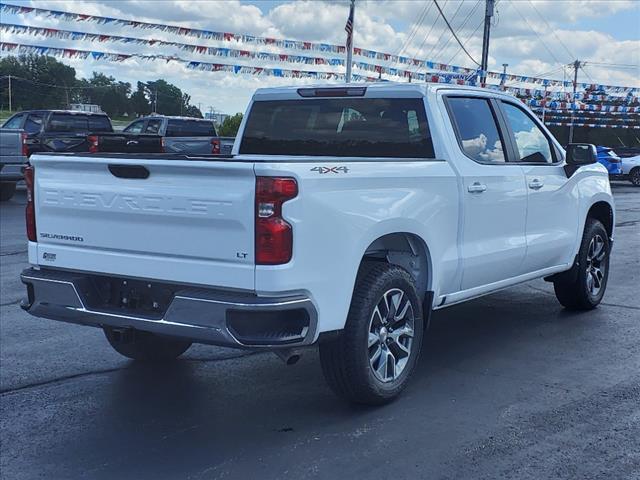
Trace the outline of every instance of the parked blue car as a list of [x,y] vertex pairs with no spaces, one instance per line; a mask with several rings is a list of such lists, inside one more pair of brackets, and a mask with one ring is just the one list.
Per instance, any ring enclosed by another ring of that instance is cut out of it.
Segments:
[[605,166],[607,168],[609,175],[617,175],[622,174],[622,161],[620,157],[610,148],[602,146],[597,146],[597,156],[598,162]]

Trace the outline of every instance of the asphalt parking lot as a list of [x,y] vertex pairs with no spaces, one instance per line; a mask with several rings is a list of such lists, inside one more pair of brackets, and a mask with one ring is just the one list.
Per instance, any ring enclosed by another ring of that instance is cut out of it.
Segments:
[[18,307],[24,292],[18,276],[27,263],[24,233],[24,191],[0,207],[1,246],[0,351],[0,477],[8,479],[112,479],[314,478],[571,479],[640,479],[640,200],[640,189],[622,183],[614,185],[617,210],[617,227],[609,284],[603,305],[591,312],[576,314],[563,311],[546,282],[536,281],[434,314],[419,367],[409,387],[397,402],[382,408],[354,407],[339,401],[324,384],[316,352],[310,350],[296,366],[286,366],[272,354],[253,354],[196,345],[176,364],[154,367],[134,364],[113,352],[99,330],[30,317]]

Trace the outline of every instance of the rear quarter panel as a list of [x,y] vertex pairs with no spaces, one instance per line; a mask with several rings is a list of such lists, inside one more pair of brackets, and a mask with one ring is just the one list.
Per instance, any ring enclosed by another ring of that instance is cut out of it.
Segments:
[[[400,232],[412,233],[423,239],[429,250],[432,265],[428,289],[451,291],[456,290],[458,204],[457,179],[446,161],[400,161],[389,159],[366,161],[327,158],[292,163],[271,163],[257,162],[254,167],[256,175],[290,176],[296,178],[299,188],[299,196],[283,205],[283,216],[292,225],[294,234],[293,258],[288,264],[280,266],[256,266],[256,289],[259,294],[266,295],[289,291],[306,293],[313,299],[318,310],[320,331],[328,331],[344,328],[359,265],[368,246],[383,235]],[[320,173],[316,167],[346,167],[348,172]]]
[[27,158],[22,155],[22,144],[21,135],[24,130],[4,129],[0,129],[0,163],[4,164],[15,163],[24,163]]

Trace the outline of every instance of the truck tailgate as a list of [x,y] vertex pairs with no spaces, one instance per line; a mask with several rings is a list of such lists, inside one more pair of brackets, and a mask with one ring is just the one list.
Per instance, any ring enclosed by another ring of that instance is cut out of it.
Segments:
[[[108,158],[97,155],[81,156],[36,155],[30,158],[35,170],[36,223],[38,243],[30,262],[44,266],[143,278],[243,289],[254,289],[254,202],[255,178],[252,163],[211,161],[172,160],[152,157]],[[147,178],[129,178],[144,177],[145,168],[149,173]]]

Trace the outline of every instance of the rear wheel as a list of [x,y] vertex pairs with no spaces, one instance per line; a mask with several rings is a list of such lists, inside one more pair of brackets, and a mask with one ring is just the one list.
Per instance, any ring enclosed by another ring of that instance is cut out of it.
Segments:
[[414,369],[420,353],[423,331],[422,307],[417,295],[414,281],[408,272],[400,267],[383,263],[363,264],[359,274],[345,327],[339,337],[320,343],[320,358],[324,375],[329,385],[336,394],[352,402],[375,405],[387,403],[397,397],[405,387]]
[[631,183],[635,186],[639,186],[640,188],[640,167],[635,167],[630,171],[629,175],[629,179]]
[[104,328],[104,332],[107,339],[111,346],[120,354],[131,359],[143,361],[166,361],[175,359],[185,352],[191,346],[191,342],[158,335],[148,332],[136,330],[124,330],[108,328]]
[[592,218],[588,218],[586,223],[582,241],[576,263],[571,271],[554,281],[554,288],[557,299],[565,308],[575,310],[587,310],[595,308],[601,301],[605,292],[608,279],[610,246],[607,231],[601,222]]
[[11,199],[14,195],[16,190],[16,182],[0,182],[0,201],[7,201]]

